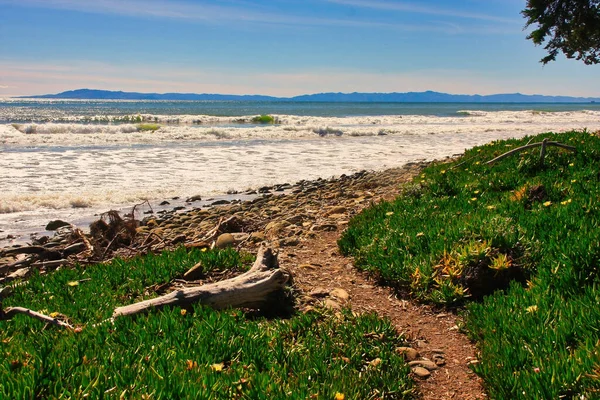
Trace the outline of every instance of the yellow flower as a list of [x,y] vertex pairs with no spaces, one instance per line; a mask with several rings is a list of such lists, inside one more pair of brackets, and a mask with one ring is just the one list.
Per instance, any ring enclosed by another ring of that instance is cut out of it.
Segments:
[[474,164],[476,165],[480,165],[480,161],[478,161]]
[[343,400],[345,399],[345,395],[342,393],[336,392],[335,397],[334,395],[334,400]]
[[416,237],[420,237],[424,236],[424,233],[422,232],[420,232],[416,234]]
[[575,179],[571,180],[571,183],[576,183],[577,181],[578,180]]
[[570,163],[569,166],[572,167],[574,166],[574,163]]
[[387,211],[386,216],[390,216],[394,214],[394,212],[390,212],[392,211],[388,212]]
[[561,205],[566,205],[571,203],[573,201],[570,199],[564,201],[563,202],[562,200]]
[[442,170],[441,173],[441,174],[445,174],[446,172],[446,170]]
[[187,311],[186,309],[181,309],[180,312],[181,315],[184,316],[186,315]]
[[475,191],[474,192],[475,196],[476,195],[480,193],[480,192],[481,191],[477,190]]
[[542,204],[546,207],[548,207],[552,205],[552,202],[551,201],[547,201]]
[[490,205],[486,207],[488,210],[495,210],[496,208],[496,206],[492,205]]
[[533,313],[537,311],[538,309],[537,305],[533,305],[526,308],[527,313]]
[[479,200],[475,197],[471,198],[471,201],[475,201]]
[[209,367],[214,371],[219,372],[223,370],[224,366],[224,363],[216,363],[214,364],[213,364]]

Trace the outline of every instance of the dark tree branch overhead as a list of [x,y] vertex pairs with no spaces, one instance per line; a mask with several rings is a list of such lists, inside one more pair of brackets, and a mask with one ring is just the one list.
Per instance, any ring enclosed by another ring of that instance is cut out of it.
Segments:
[[600,0],[528,0],[526,9],[521,12],[527,20],[526,27],[536,28],[526,37],[538,45],[543,45],[549,54],[540,60],[544,64],[555,60],[560,51],[568,58],[574,58],[582,61],[587,65],[600,63]]

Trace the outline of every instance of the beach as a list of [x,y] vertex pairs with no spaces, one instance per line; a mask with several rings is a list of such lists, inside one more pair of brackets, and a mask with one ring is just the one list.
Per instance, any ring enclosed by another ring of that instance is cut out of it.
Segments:
[[[34,100],[25,103],[0,102],[0,246],[29,239],[30,234],[42,234],[48,221],[61,218],[84,228],[101,213],[113,209],[128,211],[135,205],[148,201],[148,205],[137,207],[139,213],[177,208],[189,209],[207,206],[218,200],[234,200],[263,187],[321,178],[327,179],[364,170],[377,171],[398,167],[410,162],[435,160],[462,153],[465,149],[499,139],[516,138],[548,131],[560,132],[575,129],[600,130],[600,109],[585,104],[547,111],[548,106],[510,105],[490,109],[478,104],[446,106],[420,105],[419,114],[411,114],[416,108],[393,108],[389,105],[328,106],[287,105],[278,111],[295,112],[287,114],[270,113],[276,123],[261,124],[251,121],[256,115],[249,112],[269,110],[269,104],[220,104],[217,112],[214,105],[201,104],[199,109],[189,109],[190,105],[150,103],[154,108],[133,102],[106,102],[92,105],[80,102],[70,103]],[[210,106],[214,115],[201,114]],[[131,113],[135,109],[154,113]],[[176,114],[192,111],[198,114]]]

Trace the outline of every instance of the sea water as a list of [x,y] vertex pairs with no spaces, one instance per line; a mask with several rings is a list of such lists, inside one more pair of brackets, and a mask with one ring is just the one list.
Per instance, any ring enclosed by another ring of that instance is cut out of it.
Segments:
[[[497,139],[516,138],[548,131],[558,132],[575,129],[600,130],[600,104],[388,103],[315,103],[293,102],[49,100],[0,99],[0,245],[8,244],[7,236],[17,236],[42,231],[48,220],[58,218],[77,223],[110,209],[123,209],[147,200],[152,204],[178,197],[183,199],[197,195],[207,197],[279,183],[293,183],[301,179],[326,178],[365,169],[374,170],[400,166],[411,161],[438,159],[461,153],[467,148]],[[269,114],[277,120],[274,124],[256,124],[252,119],[259,114]]]

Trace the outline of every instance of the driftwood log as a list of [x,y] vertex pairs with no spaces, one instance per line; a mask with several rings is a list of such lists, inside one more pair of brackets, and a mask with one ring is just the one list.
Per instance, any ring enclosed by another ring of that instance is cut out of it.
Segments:
[[[286,270],[279,268],[277,254],[270,248],[261,248],[251,269],[243,274],[227,280],[205,285],[180,289],[163,296],[116,308],[113,313],[112,319],[123,316],[129,316],[165,306],[182,305],[198,302],[216,309],[233,308],[260,308],[267,305],[271,295],[284,289],[291,276]],[[23,307],[10,307],[3,310],[1,306],[2,297],[7,297],[9,289],[5,287],[0,293],[0,320],[9,320],[20,313],[47,323],[69,329],[74,329],[71,325],[60,320]]]
[[282,290],[290,277],[290,273],[278,267],[277,254],[269,248],[260,248],[256,260],[251,269],[242,275],[226,280],[201,286],[184,288],[156,298],[116,308],[113,314],[113,318],[141,313],[156,308],[164,306],[183,305],[198,302],[216,309],[245,307],[250,308],[259,308],[265,305],[270,294]]
[[486,165],[491,165],[498,161],[499,161],[516,153],[532,148],[537,147],[541,147],[540,156],[539,160],[541,166],[544,162],[546,151],[547,146],[557,147],[571,151],[576,153],[576,148],[572,146],[567,145],[557,142],[550,141],[546,138],[541,142],[528,144],[511,150],[487,162],[486,161]]

